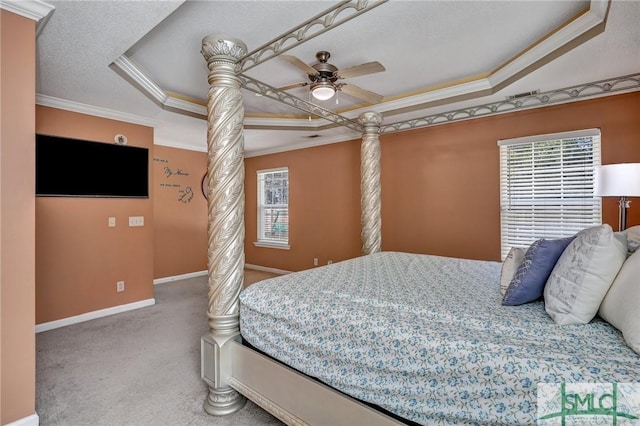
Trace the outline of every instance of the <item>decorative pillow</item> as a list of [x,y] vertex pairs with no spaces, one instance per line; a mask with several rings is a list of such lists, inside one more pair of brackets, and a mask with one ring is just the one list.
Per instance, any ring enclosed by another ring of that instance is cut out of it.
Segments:
[[622,232],[627,236],[628,253],[629,256],[640,248],[640,225],[636,225],[638,226],[631,227]]
[[625,261],[599,308],[599,315],[605,320],[622,332],[624,338],[627,343],[636,353],[640,354],[640,251],[637,251]]
[[558,259],[559,259],[563,252],[576,236],[554,240],[541,239],[536,241],[529,247],[524,256],[523,260],[518,267],[511,282],[509,284],[504,296],[502,304],[508,306],[518,305],[534,301],[542,297],[545,284]]
[[579,324],[587,324],[595,315],[604,297],[626,258],[627,248],[626,236],[620,233],[614,233],[610,225],[604,224],[599,226],[586,229],[578,233],[575,239],[566,249],[559,259],[548,280],[544,289],[545,310],[558,325]]
[[516,271],[518,267],[522,262],[526,249],[518,247],[512,247],[506,257],[503,263],[501,272],[500,285],[500,290],[501,296],[505,297],[504,296],[509,285],[514,276]]

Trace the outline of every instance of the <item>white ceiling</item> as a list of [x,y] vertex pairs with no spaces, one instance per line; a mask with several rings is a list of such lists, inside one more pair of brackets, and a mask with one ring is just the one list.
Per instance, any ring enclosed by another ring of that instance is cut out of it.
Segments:
[[[343,93],[319,105],[351,119],[370,109],[382,113],[386,124],[470,106],[503,100],[506,96],[534,90],[548,91],[640,72],[640,1],[413,1],[391,0],[286,52],[309,64],[314,63],[317,50],[331,51],[331,62],[340,69],[375,60],[385,65],[385,72],[352,78],[345,81],[384,96],[382,103],[372,106]],[[204,151],[206,147],[206,122],[202,119],[207,93],[207,67],[200,52],[202,37],[223,32],[245,42],[250,51],[290,31],[294,27],[335,4],[327,1],[48,1],[55,9],[37,39],[37,90],[41,104],[72,105],[105,113],[115,112],[155,124],[155,143]],[[317,118],[309,119],[306,113],[243,89],[246,117],[245,145],[248,155],[303,147],[360,137],[357,133]],[[276,56],[245,73],[249,76],[276,88],[305,80],[304,73]],[[290,94],[308,101],[308,87],[289,90]]]

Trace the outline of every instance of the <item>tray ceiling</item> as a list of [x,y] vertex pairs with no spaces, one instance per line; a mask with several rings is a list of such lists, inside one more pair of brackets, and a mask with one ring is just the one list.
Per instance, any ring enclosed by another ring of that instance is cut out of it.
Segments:
[[[383,113],[386,124],[471,105],[502,100],[507,96],[534,90],[546,91],[640,72],[640,2],[630,1],[389,1],[382,4],[285,52],[312,65],[317,50],[331,51],[330,62],[342,69],[374,60],[383,64],[387,71],[344,80],[383,96],[383,101],[373,106],[341,92],[328,101],[314,101],[322,107],[352,119],[368,109]],[[286,33],[299,24],[331,7],[334,3],[323,1],[192,1],[179,2],[51,1],[55,9],[38,38],[38,92],[41,99],[64,100],[147,118],[156,122],[156,143],[206,150],[206,124],[207,68],[200,51],[202,38],[212,33],[225,33],[246,43],[250,51]],[[358,137],[357,133],[308,115],[288,105],[243,89],[245,110],[247,118],[246,147],[249,153],[268,152]],[[305,73],[276,56],[245,72],[247,76],[274,87],[306,81]],[[309,101],[308,86],[286,91],[291,95]]]

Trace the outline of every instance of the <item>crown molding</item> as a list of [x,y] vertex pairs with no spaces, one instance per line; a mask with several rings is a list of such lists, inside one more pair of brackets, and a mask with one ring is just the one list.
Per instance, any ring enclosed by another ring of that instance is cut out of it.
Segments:
[[155,127],[158,123],[156,120],[136,115],[94,106],[40,94],[36,94],[36,104],[38,105],[60,109],[99,117],[109,119],[140,125],[151,127]]
[[2,0],[0,3],[0,8],[32,20],[38,22],[49,15],[55,8],[55,7],[39,0]]
[[116,71],[154,101],[159,104],[163,105],[169,97],[165,91],[138,66],[138,65],[125,55],[121,55],[109,66]]
[[46,25],[55,8],[54,6],[39,0],[0,0],[0,9],[6,10],[13,13],[27,18],[37,22],[36,27],[36,36],[37,38]]
[[166,147],[179,149],[206,153],[208,149],[206,144],[201,147],[184,143],[175,142],[174,140],[168,140],[154,135],[154,145],[157,145]]
[[303,142],[297,142],[290,144],[269,148],[254,150],[245,152],[245,158],[248,158],[297,150],[342,142],[359,139],[359,136],[345,135],[339,135],[341,136],[327,137],[321,137]]

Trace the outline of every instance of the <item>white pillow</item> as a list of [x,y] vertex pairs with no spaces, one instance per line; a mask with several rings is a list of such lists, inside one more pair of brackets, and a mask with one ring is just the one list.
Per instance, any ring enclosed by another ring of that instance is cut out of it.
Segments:
[[626,236],[621,233],[614,234],[610,225],[605,224],[580,231],[573,242],[568,246],[559,259],[546,283],[544,291],[545,310],[558,325],[579,324],[586,324],[595,316],[603,299],[626,258],[627,250]]
[[511,282],[514,276],[516,271],[523,260],[526,249],[517,247],[512,247],[506,257],[503,263],[501,272],[500,285],[500,293],[503,298]]
[[605,320],[622,332],[626,342],[636,353],[640,354],[640,250],[638,250],[626,260],[606,295],[601,305],[598,313]]
[[640,246],[640,224],[629,228],[622,232],[626,235],[628,244],[628,249],[629,255],[637,251]]

